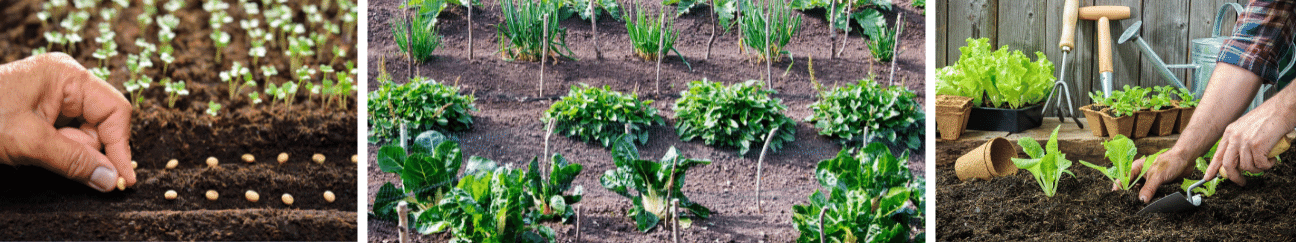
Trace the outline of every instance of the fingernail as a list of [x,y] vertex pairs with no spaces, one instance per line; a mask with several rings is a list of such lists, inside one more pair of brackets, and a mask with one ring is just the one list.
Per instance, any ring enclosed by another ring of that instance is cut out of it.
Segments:
[[109,168],[100,166],[95,170],[90,179],[87,183],[87,185],[98,190],[102,192],[109,192],[114,188],[116,180],[118,176],[116,172]]
[[1146,196],[1140,196],[1139,200],[1140,199],[1142,201],[1147,202],[1148,200]]

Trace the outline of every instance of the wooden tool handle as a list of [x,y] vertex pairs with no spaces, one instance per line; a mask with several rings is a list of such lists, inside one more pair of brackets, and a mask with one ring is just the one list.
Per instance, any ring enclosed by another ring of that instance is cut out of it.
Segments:
[[1104,17],[1097,20],[1098,25],[1097,29],[1098,33],[1099,69],[1100,73],[1113,72],[1112,39],[1109,19]]
[[1062,50],[1074,50],[1074,43],[1075,31],[1078,15],[1077,17],[1078,0],[1067,0],[1064,6],[1062,17],[1063,20],[1059,46]]
[[1097,20],[1104,17],[1108,18],[1110,20],[1121,20],[1130,18],[1131,14],[1131,8],[1126,6],[1092,6],[1088,7],[1078,8],[1078,16],[1080,19],[1093,20]]

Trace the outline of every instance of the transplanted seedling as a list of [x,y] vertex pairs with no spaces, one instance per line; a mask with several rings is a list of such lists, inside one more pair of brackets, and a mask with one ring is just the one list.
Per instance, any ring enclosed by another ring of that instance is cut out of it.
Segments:
[[1071,161],[1066,159],[1066,155],[1060,152],[1057,143],[1057,137],[1060,126],[1058,126],[1052,133],[1047,143],[1047,150],[1041,147],[1035,139],[1030,137],[1023,137],[1018,142],[1019,144],[1032,159],[1011,158],[1017,167],[1029,171],[1041,187],[1046,196],[1051,197],[1056,193],[1058,181],[1062,178],[1063,174],[1076,175],[1067,169],[1072,165]]
[[1122,135],[1118,134],[1111,140],[1102,143],[1106,150],[1105,156],[1112,162],[1112,167],[1106,167],[1100,166],[1081,160],[1079,162],[1088,167],[1098,170],[1111,180],[1119,185],[1124,190],[1130,190],[1133,186],[1135,181],[1139,180],[1146,174],[1147,170],[1156,158],[1167,150],[1163,150],[1149,157],[1145,157],[1142,168],[1145,168],[1135,176],[1131,174],[1134,159],[1137,154],[1137,148],[1132,140]]

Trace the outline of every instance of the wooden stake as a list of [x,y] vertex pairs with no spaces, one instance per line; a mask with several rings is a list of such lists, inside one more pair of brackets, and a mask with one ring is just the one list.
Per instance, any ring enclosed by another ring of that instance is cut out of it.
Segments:
[[829,50],[830,58],[835,60],[837,57],[834,50],[836,50],[836,43],[837,35],[835,27],[836,13],[836,4],[838,0],[830,0],[831,2],[829,11],[829,25],[831,34],[830,39],[831,46]]
[[896,66],[896,60],[898,57],[898,51],[899,37],[902,33],[903,29],[899,27],[904,24],[903,21],[903,12],[900,12],[897,18],[896,23],[896,33],[894,37],[893,46],[892,52],[893,51],[891,63],[891,71],[889,75],[889,85],[894,85],[894,77]]
[[473,39],[473,24],[472,15],[473,9],[472,4],[472,0],[467,0],[468,18],[468,36],[467,43],[468,41],[469,60],[473,60],[475,55],[474,56]]
[[708,41],[707,48],[704,58],[704,60],[709,60],[713,44],[714,44],[716,36],[718,25],[718,17],[715,8],[719,6],[717,6],[714,0],[711,0],[711,7],[712,26],[711,33],[710,37]]
[[[553,162],[552,158],[549,153],[549,140],[553,132],[556,118],[551,118],[549,122],[547,123],[546,128],[546,133],[543,144],[544,144],[544,151],[541,156],[548,161],[551,166]],[[549,171],[544,173],[550,173]]]
[[661,69],[661,65],[664,54],[664,50],[663,46],[664,42],[664,38],[666,34],[666,29],[664,28],[665,4],[661,4],[659,10],[659,39],[657,55],[657,61],[656,74],[655,95],[660,95]]
[[818,221],[820,229],[819,234],[820,232],[820,241],[821,243],[825,243],[827,242],[825,238],[824,227],[823,219],[826,212],[828,208],[824,206],[819,213],[819,217]]
[[575,205],[575,212],[576,220],[575,224],[576,232],[575,242],[579,243],[580,241],[581,243],[581,222],[583,217],[581,214],[581,205]]
[[538,97],[543,97],[544,86],[545,66],[545,61],[548,54],[548,44],[549,46],[548,29],[549,25],[548,24],[549,21],[547,17],[549,15],[547,14],[542,15],[544,28],[543,27],[542,46],[542,50],[540,64],[540,80],[539,93]]
[[594,48],[596,55],[596,59],[600,60],[603,58],[601,52],[598,37],[598,33],[597,22],[598,16],[594,9],[595,2],[596,0],[589,0],[588,10],[591,14],[590,19],[592,28],[593,42]]
[[678,209],[679,199],[672,199],[671,212],[671,216],[674,221],[671,225],[672,225],[672,230],[673,242],[678,243],[679,242],[678,225],[679,224],[678,217]]
[[756,197],[758,212],[763,214],[762,201],[760,198],[761,185],[762,177],[762,170],[763,160],[771,142],[774,135],[778,132],[779,128],[776,127],[770,131],[770,132],[767,136],[759,158],[758,159],[757,169],[756,188]]
[[766,0],[765,3],[766,7],[765,12],[765,32],[763,33],[765,38],[765,42],[763,47],[764,51],[765,60],[767,64],[766,88],[772,90],[773,90],[772,83],[772,63],[773,59],[770,54],[770,48],[772,45],[770,41],[771,22],[773,9],[772,4],[769,3],[773,0]]
[[[849,38],[850,29],[848,28],[843,36],[842,41],[841,49],[840,50],[836,55],[840,57],[844,52],[846,48]],[[853,1],[848,1],[847,4],[847,9],[849,9],[853,8]]]
[[399,239],[401,243],[413,243],[409,237],[409,229],[408,214],[409,210],[407,202],[402,201],[398,203],[397,208],[399,220],[398,222],[399,230],[398,228],[399,235]]

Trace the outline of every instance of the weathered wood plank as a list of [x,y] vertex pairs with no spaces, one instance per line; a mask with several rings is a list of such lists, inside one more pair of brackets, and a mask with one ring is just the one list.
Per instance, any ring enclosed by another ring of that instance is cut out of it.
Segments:
[[[1143,11],[1143,25],[1141,34],[1158,56],[1167,64],[1180,64],[1189,63],[1188,58],[1189,26],[1190,8],[1189,1],[1160,1],[1153,3],[1148,3],[1149,7]],[[1151,60],[1151,55],[1145,53],[1142,58],[1139,84],[1146,87],[1170,85],[1172,81],[1165,78],[1161,75],[1159,69]],[[1188,82],[1186,69],[1172,69],[1171,72],[1182,82]],[[1125,44],[1135,48],[1136,43],[1131,40]],[[1207,3],[1211,1],[1196,1],[1200,4]],[[1126,21],[1126,23],[1134,23],[1132,21]]]
[[1033,53],[1050,47],[1044,44],[1047,34],[1044,29],[1046,22],[1044,12],[1045,3],[1034,0],[1000,0],[1000,7],[997,11],[998,20],[998,29],[1004,31],[998,31],[998,48],[1008,47],[1012,50],[1020,50],[1033,58]]
[[[1111,21],[1111,31],[1112,38],[1114,70],[1113,75],[1113,90],[1118,90],[1125,85],[1129,85],[1134,86],[1139,84],[1141,65],[1141,54],[1137,47],[1129,44],[1121,45],[1115,43],[1124,29],[1142,17],[1142,10],[1141,1],[1135,0],[1096,0],[1094,5],[1101,6],[1127,6],[1131,8],[1131,15],[1130,19],[1118,20]],[[1095,67],[1093,79],[1093,90],[1102,90],[1100,75]],[[1096,27],[1092,37],[1086,40],[1095,43],[1096,49],[1097,37]],[[1087,60],[1090,62],[1096,62],[1097,50],[1094,50],[1093,58]],[[1093,24],[1097,21],[1089,20],[1082,20],[1080,21]]]
[[998,0],[954,0],[949,2],[950,11],[947,26],[947,62],[953,64],[960,55],[958,48],[966,45],[966,38],[989,38],[989,43],[993,46],[997,46],[998,17],[997,19]]
[[[935,25],[936,37],[934,49],[936,60],[934,63],[928,63],[934,68],[938,68],[946,66],[954,62],[947,59],[948,53],[948,29],[947,27],[950,11],[947,0],[940,0],[935,1],[934,12],[930,13],[935,15],[936,22]],[[934,77],[930,77],[929,80],[935,80]]]

